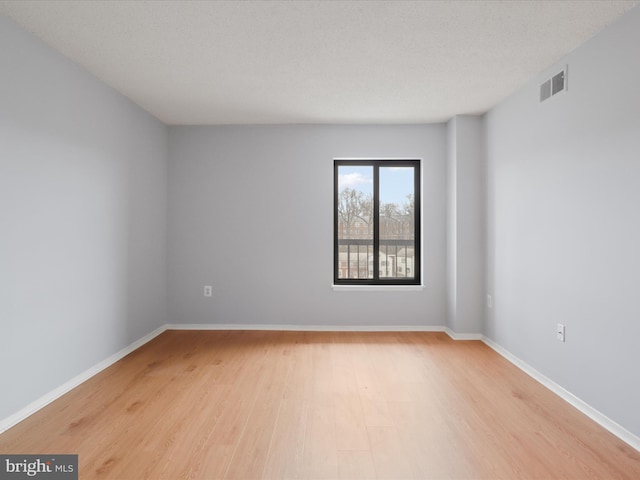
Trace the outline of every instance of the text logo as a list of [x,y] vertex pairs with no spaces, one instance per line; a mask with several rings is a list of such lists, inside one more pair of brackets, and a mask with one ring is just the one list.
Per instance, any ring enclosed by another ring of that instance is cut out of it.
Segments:
[[0,480],[18,480],[22,479],[51,480],[78,480],[78,455],[66,455],[0,455]]

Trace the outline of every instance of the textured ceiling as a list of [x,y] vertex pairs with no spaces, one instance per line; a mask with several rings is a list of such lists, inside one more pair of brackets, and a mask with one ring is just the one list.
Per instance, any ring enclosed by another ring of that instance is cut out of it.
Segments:
[[634,1],[297,1],[45,1],[0,1],[0,11],[168,124],[356,123],[414,123],[446,121],[454,115],[483,113],[640,2]]

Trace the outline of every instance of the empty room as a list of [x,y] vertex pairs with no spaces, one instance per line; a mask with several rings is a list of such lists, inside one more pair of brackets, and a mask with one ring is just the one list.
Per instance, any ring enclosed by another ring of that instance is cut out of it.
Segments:
[[640,475],[640,57],[640,1],[57,1],[0,1],[0,479],[217,480],[639,479]]

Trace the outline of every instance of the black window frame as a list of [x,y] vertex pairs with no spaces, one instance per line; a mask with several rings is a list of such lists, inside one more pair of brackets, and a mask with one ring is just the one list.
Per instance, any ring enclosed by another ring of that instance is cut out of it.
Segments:
[[[360,285],[383,286],[422,285],[421,256],[422,241],[421,236],[421,159],[334,159],[334,193],[333,197],[334,211],[334,254],[333,259],[334,285]],[[414,278],[380,277],[379,273],[380,261],[379,256],[380,252],[379,225],[379,171],[380,167],[414,167],[414,274]],[[374,257],[373,264],[373,278],[339,278],[340,265],[339,258],[339,215],[338,211],[339,195],[339,166],[373,166],[373,253]]]

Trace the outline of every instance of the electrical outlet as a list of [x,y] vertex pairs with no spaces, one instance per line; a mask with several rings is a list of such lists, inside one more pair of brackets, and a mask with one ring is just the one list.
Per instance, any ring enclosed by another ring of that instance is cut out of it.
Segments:
[[212,295],[212,287],[211,285],[208,285],[204,286],[204,296],[207,297],[211,297]]
[[565,342],[565,326],[561,324],[557,324],[556,332],[557,340],[561,342]]
[[487,306],[488,308],[492,308],[493,304],[492,296],[491,295],[487,295]]

